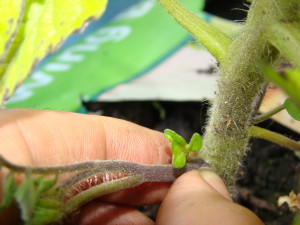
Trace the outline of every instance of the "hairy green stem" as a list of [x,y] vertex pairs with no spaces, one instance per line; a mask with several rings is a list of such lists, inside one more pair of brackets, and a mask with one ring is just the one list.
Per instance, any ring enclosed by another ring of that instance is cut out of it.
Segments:
[[264,0],[254,0],[249,12],[244,32],[234,41],[229,50],[229,52],[221,68],[214,104],[211,110],[211,114],[204,137],[204,147],[200,152],[200,157],[210,163],[218,172],[229,188],[235,183],[235,175],[246,152],[250,136],[250,130],[252,118],[258,96],[266,82],[260,66],[262,62],[266,63],[271,62],[276,54],[266,40],[265,31],[272,19],[274,15],[278,14],[278,8],[274,1]]
[[280,105],[276,107],[268,112],[262,114],[255,117],[254,116],[253,123],[256,124],[262,122],[268,119],[277,113],[283,110],[284,108],[285,110],[285,105],[283,104],[281,105]]
[[164,165],[145,165],[133,162],[116,160],[100,160],[88,161],[65,165],[57,166],[22,166],[11,163],[4,158],[0,154],[0,166],[4,166],[14,172],[25,173],[29,171],[33,174],[47,175],[52,174],[58,174],[79,172],[88,172],[93,171],[93,173],[121,173],[131,175],[136,175],[138,174],[143,175],[143,179],[146,181],[156,181],[157,179],[161,182],[170,182],[175,180],[179,176],[185,172],[202,167],[209,167],[209,164],[199,158],[187,164],[184,168],[177,169],[172,166],[168,164]]
[[291,139],[287,137],[272,131],[262,128],[256,126],[252,126],[250,130],[250,133],[251,137],[256,138],[267,140],[282,146],[294,151],[300,152],[300,143]]

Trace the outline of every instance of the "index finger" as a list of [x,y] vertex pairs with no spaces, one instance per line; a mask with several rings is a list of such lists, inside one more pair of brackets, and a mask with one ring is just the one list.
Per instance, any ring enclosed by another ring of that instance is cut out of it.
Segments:
[[96,116],[65,112],[42,110],[20,109],[7,109],[0,111],[0,148],[1,153],[7,160],[24,165],[46,166],[67,164],[77,162],[91,160],[104,160],[108,159],[119,160],[132,161],[144,164],[163,164],[170,163],[171,156],[168,142],[163,138],[161,133],[137,125],[126,121],[107,117]]

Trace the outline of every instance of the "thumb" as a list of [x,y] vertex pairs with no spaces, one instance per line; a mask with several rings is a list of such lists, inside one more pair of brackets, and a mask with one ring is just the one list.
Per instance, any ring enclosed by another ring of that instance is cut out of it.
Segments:
[[220,177],[209,169],[203,169],[196,171],[191,171],[183,175],[176,180],[165,197],[159,210],[156,221],[158,225],[217,225],[221,224],[226,225],[261,225],[263,224],[257,216],[249,210],[239,205],[232,202],[230,195],[226,187]]

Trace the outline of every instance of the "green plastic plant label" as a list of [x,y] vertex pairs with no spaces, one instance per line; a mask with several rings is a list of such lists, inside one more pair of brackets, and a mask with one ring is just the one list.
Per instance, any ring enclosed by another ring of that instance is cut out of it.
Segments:
[[[157,64],[189,40],[190,35],[174,21],[155,0],[144,0],[116,16],[110,23],[105,26],[100,28],[76,43],[58,52],[49,59],[39,70],[34,72],[27,80],[24,84],[19,87],[14,95],[5,106],[7,108],[15,108],[20,107],[46,109],[69,111],[76,111],[81,107],[81,97],[90,99],[102,92],[118,84],[129,80],[142,74]],[[203,1],[195,1],[183,0],[182,3],[193,11],[197,11],[203,5]]]

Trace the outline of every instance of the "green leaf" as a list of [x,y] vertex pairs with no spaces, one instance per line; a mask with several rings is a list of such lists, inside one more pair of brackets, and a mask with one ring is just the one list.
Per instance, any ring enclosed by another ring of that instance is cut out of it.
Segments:
[[[48,54],[57,50],[69,35],[85,27],[91,21],[99,18],[103,14],[108,0],[46,0],[27,0],[26,2],[24,15],[22,21],[22,26],[20,26],[8,55],[3,64],[0,64],[0,105],[12,95],[15,90],[33,70],[38,63]],[[5,13],[12,14],[16,17],[15,9],[9,5],[1,8],[0,15]]]
[[184,152],[181,152],[181,153],[174,155],[176,154],[173,154],[172,159],[172,164],[174,168],[181,168],[185,166],[186,162],[186,156]]
[[35,181],[36,183],[37,189],[36,191],[38,196],[39,196],[44,193],[47,192],[50,188],[54,186],[57,181],[57,176],[53,177],[55,178],[45,180],[44,177],[37,178],[39,179]]
[[185,149],[181,148],[181,147],[174,143],[171,144],[171,149],[172,153],[176,155],[177,154],[181,154],[179,153],[184,152]]
[[25,0],[1,0],[0,5],[0,10],[1,14],[0,19],[0,65],[5,58],[12,44],[15,37],[17,31],[21,23],[21,20],[23,16],[24,12],[24,6]]
[[295,69],[291,69],[287,71],[284,75],[282,75],[278,73],[270,67],[268,66],[264,66],[264,71],[266,76],[272,81],[278,85],[283,88],[297,106],[299,109],[300,107],[300,70]]
[[63,205],[63,201],[62,199],[58,200],[56,193],[53,195],[48,195],[45,197],[39,198],[37,201],[31,220],[26,223],[25,225],[42,225],[51,224],[56,221],[57,221],[62,218],[64,214]]
[[194,133],[186,150],[189,152],[199,152],[202,147],[202,139],[200,135],[201,134],[195,133]]
[[0,206],[0,210],[4,210],[5,209],[11,204],[14,197],[15,191],[16,193],[17,186],[15,182],[14,176],[12,172],[9,172],[6,176],[4,182],[4,195]]
[[33,218],[24,225],[44,225],[51,224],[56,221],[62,216],[62,211],[61,213],[60,208],[55,209],[53,208],[43,208],[37,207],[34,212]]
[[221,63],[222,63],[224,57],[227,55],[229,48],[233,41],[234,40],[223,32],[209,24],[188,10],[177,0],[158,0],[163,7],[170,13],[173,18],[196,38],[200,43],[204,45],[213,56]]
[[18,204],[21,211],[21,216],[22,220],[26,222],[29,221],[32,217],[36,203],[37,199],[37,197],[34,186],[34,182],[29,172],[27,172],[25,178],[22,183],[18,186],[16,191],[15,194],[15,198]]
[[58,201],[62,199],[57,200],[57,198],[54,198],[58,196],[58,195],[54,194],[56,195],[45,196],[47,197],[41,198],[37,201],[36,207],[37,206],[39,208],[55,208],[59,210],[60,210],[61,206],[61,204],[63,201],[64,200],[60,201]]
[[284,24],[278,23],[274,23],[273,25],[269,27],[270,31],[269,33],[268,31],[270,42],[281,52],[286,56],[286,58],[299,68],[300,68],[300,35],[299,28],[295,26],[286,24],[285,22]]
[[286,99],[284,103],[284,105],[286,109],[290,116],[296,120],[300,120],[300,109],[295,105],[291,99]]
[[195,133],[192,137],[190,141],[190,144],[187,146],[186,142],[183,137],[182,137],[175,132],[167,128],[164,132],[164,137],[170,141],[171,142],[172,160],[173,167],[177,168],[181,168],[185,166],[186,162],[186,157],[189,151],[190,152],[197,152],[201,149],[202,145],[202,140],[201,136],[197,133]]
[[180,135],[173,131],[169,129],[165,129],[164,132],[164,137],[167,139],[173,144],[173,143],[183,148],[187,147],[186,146],[186,142],[183,137],[180,136]]

